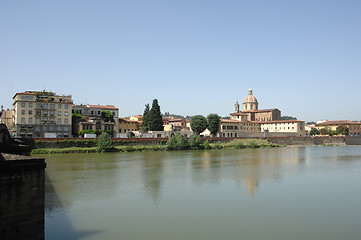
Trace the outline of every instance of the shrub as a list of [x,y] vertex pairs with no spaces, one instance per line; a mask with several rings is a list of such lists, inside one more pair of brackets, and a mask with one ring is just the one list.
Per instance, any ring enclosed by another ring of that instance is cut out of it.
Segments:
[[193,135],[189,138],[188,142],[191,149],[194,150],[203,149],[203,146],[200,139],[199,135]]
[[217,149],[222,149],[223,147],[219,141],[218,141],[214,144],[214,148]]
[[207,150],[211,148],[208,140],[206,140],[203,144],[203,148]]
[[107,133],[103,132],[99,137],[97,143],[97,150],[98,152],[102,152],[109,151],[112,147],[112,142],[110,137]]
[[182,150],[189,149],[189,144],[188,142],[180,132],[177,132],[176,135],[172,136],[167,142],[167,150]]

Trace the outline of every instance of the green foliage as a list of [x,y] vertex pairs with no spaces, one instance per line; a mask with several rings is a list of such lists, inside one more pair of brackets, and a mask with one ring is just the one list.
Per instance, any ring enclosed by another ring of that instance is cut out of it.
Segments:
[[189,139],[188,141],[189,145],[192,150],[196,150],[203,149],[203,146],[201,141],[199,135],[192,135]]
[[73,114],[72,115],[73,120],[74,118],[78,119],[84,117],[84,116],[80,114],[78,110],[75,110]]
[[283,116],[282,115],[281,120],[297,120],[297,118],[296,117],[288,116]]
[[88,134],[96,134],[97,132],[97,130],[82,130],[78,132],[78,135],[83,135],[87,133]]
[[159,104],[157,99],[154,99],[152,105],[152,107],[149,112],[149,120],[148,118],[149,124],[149,130],[152,131],[163,131],[163,121],[161,113]]
[[149,116],[150,118],[149,114],[150,110],[149,104],[146,104],[145,107],[143,115],[142,124],[141,128],[139,129],[143,132],[148,132],[150,128],[149,125]]
[[167,150],[185,150],[190,148],[190,147],[188,142],[180,132],[178,132],[168,140],[167,145]]
[[336,134],[338,134],[345,135],[345,136],[349,135],[349,127],[348,127],[345,125],[339,125],[336,129]]
[[312,128],[309,133],[311,136],[319,135],[320,133],[320,131],[318,129],[314,128]]
[[191,118],[190,127],[191,125],[192,130],[198,134],[202,133],[203,131],[207,129],[208,125],[208,123],[205,117],[201,115],[196,115]]
[[97,143],[97,150],[98,152],[102,152],[109,151],[112,147],[112,142],[110,136],[105,132],[103,132],[99,137]]
[[208,140],[206,140],[203,144],[203,148],[206,150],[211,149],[210,145]]
[[218,141],[214,144],[214,148],[217,149],[222,149],[223,147],[223,145]]
[[208,122],[208,128],[212,135],[215,136],[218,131],[220,119],[220,116],[217,114],[210,114],[207,116]]
[[328,131],[329,131],[328,127],[324,127],[326,128],[321,128],[319,131],[321,135],[328,135]]
[[102,110],[101,112],[101,116],[105,122],[115,122],[113,114],[109,111],[105,110]]

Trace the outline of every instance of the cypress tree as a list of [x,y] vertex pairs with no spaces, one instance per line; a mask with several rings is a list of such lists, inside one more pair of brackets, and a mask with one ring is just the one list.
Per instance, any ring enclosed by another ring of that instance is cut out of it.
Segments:
[[149,124],[149,130],[152,131],[163,131],[163,122],[159,104],[157,99],[154,99],[152,105],[152,107],[149,113],[149,120],[148,118]]
[[150,130],[149,127],[149,119],[150,109],[149,104],[146,104],[145,107],[143,115],[141,130],[143,132],[148,132]]

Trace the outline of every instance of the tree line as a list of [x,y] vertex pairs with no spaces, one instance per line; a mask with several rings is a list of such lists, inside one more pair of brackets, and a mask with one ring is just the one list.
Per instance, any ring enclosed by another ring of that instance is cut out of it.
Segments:
[[[154,98],[151,109],[149,104],[146,103],[143,115],[142,124],[140,129],[142,132],[155,131],[164,131],[163,124],[163,120],[159,105],[157,99]],[[208,129],[214,137],[218,131],[219,123],[221,117],[217,114],[212,113],[207,116],[207,118],[201,115],[197,115],[190,118],[190,126],[193,131],[198,135],[207,129]],[[166,116],[170,116],[170,114],[166,112]]]

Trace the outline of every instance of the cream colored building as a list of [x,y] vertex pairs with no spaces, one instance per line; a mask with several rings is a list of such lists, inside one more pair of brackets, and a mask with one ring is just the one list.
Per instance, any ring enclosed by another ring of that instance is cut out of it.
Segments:
[[[119,110],[118,108],[112,105],[93,105],[85,104],[87,105],[80,104],[82,105],[73,105],[73,114],[76,111],[84,117],[73,122],[73,131],[75,135],[84,130],[94,130],[98,132],[102,131],[106,131],[112,135],[118,132]],[[109,121],[105,121],[102,117],[102,111],[109,111],[113,116],[114,122]]]
[[281,120],[281,111],[275,108],[271,109],[259,110],[257,98],[253,95],[253,91],[249,88],[248,94],[243,103],[243,111],[240,111],[240,104],[236,101],[235,108],[235,112],[230,114],[230,119],[221,119],[218,134],[219,137],[276,137],[305,136],[305,130],[304,121],[294,120]]
[[315,123],[315,128],[319,130],[324,128],[328,126],[329,130],[336,131],[337,127],[343,125],[347,126],[349,129],[349,135],[352,136],[360,136],[361,134],[361,123],[359,122],[350,121],[346,120],[341,120],[343,121],[323,121],[316,124]]
[[8,129],[9,132],[12,133],[15,131],[14,122],[14,111],[12,110],[6,109],[8,110],[1,109],[0,116],[0,124],[5,124]]
[[14,122],[14,132],[16,137],[32,137],[37,138],[49,136],[64,137],[71,137],[71,131],[72,99],[71,95],[66,96],[44,91],[41,92],[31,91],[26,92],[16,93],[13,98]]

